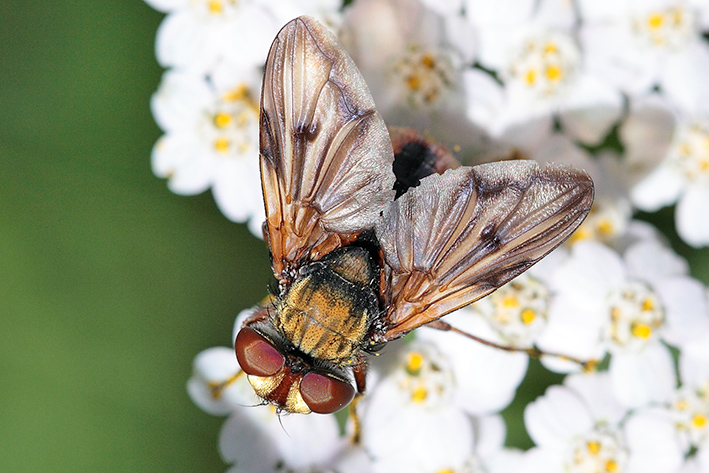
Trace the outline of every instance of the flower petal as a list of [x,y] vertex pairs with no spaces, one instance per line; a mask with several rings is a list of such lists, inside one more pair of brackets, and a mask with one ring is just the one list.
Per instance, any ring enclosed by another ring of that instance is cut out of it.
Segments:
[[164,67],[179,67],[201,72],[205,71],[215,63],[219,51],[214,45],[211,38],[216,32],[207,25],[200,23],[192,12],[187,9],[183,9],[170,14],[164,19],[158,29],[156,39],[156,54],[159,64]]
[[564,131],[585,144],[592,145],[598,144],[604,139],[611,129],[620,119],[623,112],[623,99],[618,89],[588,74],[580,78],[570,95],[564,103],[560,112],[560,117]]
[[653,402],[663,402],[669,400],[676,382],[673,359],[668,349],[658,342],[647,346],[641,353],[615,353],[611,359],[609,370],[613,384],[614,392],[622,404],[629,407],[636,407],[645,406]]
[[637,243],[628,248],[624,256],[629,275],[638,279],[647,281],[651,283],[657,280],[673,276],[679,276],[689,274],[689,266],[686,260],[675,253],[672,249],[661,243],[655,240],[645,240]]
[[564,384],[577,393],[583,399],[591,413],[596,424],[602,424],[615,425],[621,422],[627,411],[614,397],[610,375],[606,372],[592,372],[579,374],[571,375],[564,380]]
[[[193,402],[204,411],[213,415],[225,415],[242,406],[251,406],[261,402],[255,395],[245,376],[233,378],[241,371],[232,348],[222,347],[213,347],[199,353],[195,358],[193,365],[194,375],[187,381],[187,390]],[[213,387],[221,383],[227,383],[223,389],[215,391]]]
[[651,471],[655,473],[667,473],[674,472],[682,463],[683,455],[676,439],[674,426],[669,418],[656,411],[644,411],[631,416],[625,424],[624,428],[626,440],[631,453],[627,467],[628,473],[643,473]]
[[662,302],[666,315],[665,324],[662,329],[662,336],[665,341],[676,346],[682,346],[686,343],[696,339],[709,332],[709,312],[707,312],[706,287],[699,281],[688,276],[679,276],[656,281],[654,288]]
[[679,367],[682,383],[693,388],[699,389],[703,388],[709,379],[709,333],[705,332],[702,337],[683,346],[679,359]]
[[709,100],[709,44],[702,40],[696,40],[684,50],[667,56],[666,63],[661,69],[661,83],[664,93],[684,109],[694,112],[707,112],[706,105]]
[[581,399],[569,389],[558,386],[552,386],[546,390],[544,395],[538,398],[527,406],[524,412],[525,425],[530,436],[537,446],[543,447],[560,448],[572,437],[593,428],[593,419]]
[[635,206],[640,209],[649,212],[654,212],[665,206],[672,204],[678,199],[684,187],[684,180],[667,166],[661,164],[658,168],[632,188],[630,195]]
[[694,247],[701,247],[709,245],[709,218],[706,217],[709,213],[709,188],[697,186],[690,186],[687,190],[679,202],[676,211],[676,228],[679,235],[685,242]]

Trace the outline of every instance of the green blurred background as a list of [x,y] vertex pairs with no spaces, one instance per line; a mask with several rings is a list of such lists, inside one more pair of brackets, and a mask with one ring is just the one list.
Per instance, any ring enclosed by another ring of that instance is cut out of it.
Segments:
[[[149,99],[162,75],[154,57],[153,39],[162,16],[139,0],[56,0],[52,2],[7,0],[0,3],[0,242],[0,311],[2,326],[0,349],[0,472],[75,472],[79,471],[128,472],[225,471],[215,446],[222,420],[198,411],[184,391],[194,355],[204,348],[229,344],[235,314],[264,296],[270,273],[265,243],[252,237],[244,227],[228,222],[217,210],[209,194],[188,198],[174,195],[150,172],[150,149],[160,133],[149,112]],[[541,393],[551,377],[536,367],[523,384],[519,395],[528,399]],[[695,275],[709,282],[709,252],[674,246],[692,261]],[[519,427],[520,411],[512,407],[506,414],[513,419],[509,441],[520,446],[529,445]],[[652,219],[667,229],[672,213],[666,210]]]

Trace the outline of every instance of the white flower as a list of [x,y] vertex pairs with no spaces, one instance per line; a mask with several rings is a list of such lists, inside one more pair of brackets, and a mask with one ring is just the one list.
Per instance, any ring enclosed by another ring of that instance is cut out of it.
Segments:
[[175,193],[189,195],[200,193],[211,187],[216,202],[222,212],[230,219],[237,222],[251,221],[251,229],[257,235],[261,234],[260,227],[264,213],[261,193],[258,160],[258,106],[257,101],[260,77],[256,69],[234,74],[230,88],[185,72],[171,71],[166,72],[162,82],[151,103],[155,119],[165,132],[155,145],[152,156],[153,171],[157,176],[168,178],[168,187]]
[[193,364],[193,373],[187,383],[187,391],[193,402],[204,411],[213,415],[226,415],[246,406],[256,406],[264,403],[255,393],[238,363],[233,346],[237,334],[245,320],[254,314],[258,306],[242,310],[236,317],[231,338],[232,347],[213,347],[202,351],[195,358]]
[[434,344],[415,342],[399,351],[392,367],[361,402],[362,443],[375,462],[375,471],[425,472],[457,467],[464,464],[473,451],[473,428],[470,420],[461,408],[453,402],[455,386],[451,362]]
[[[451,389],[453,402],[466,412],[475,415],[490,414],[504,409],[512,400],[516,390],[523,378],[528,364],[528,356],[523,353],[507,352],[497,348],[489,347],[456,333],[424,328],[417,332],[418,339],[435,344],[436,350],[445,357],[453,374]],[[484,340],[503,345],[509,344],[502,334],[470,308],[464,308],[446,316],[444,320],[455,328],[479,337]],[[506,335],[513,336],[511,329]]]
[[581,473],[606,472],[643,473],[650,471],[655,473],[672,472],[680,465],[682,458],[680,449],[672,435],[672,425],[661,415],[650,412],[634,415],[625,420],[626,410],[609,394],[613,392],[612,382],[608,374],[595,373],[583,375],[572,375],[566,378],[564,386],[551,386],[545,394],[526,407],[524,416],[527,429],[536,446],[526,453],[522,471],[533,473]]
[[[431,342],[430,336],[406,345],[400,345],[395,353],[387,354],[383,358],[391,357],[378,382],[361,403],[363,445],[373,459],[375,472],[416,472],[449,471],[455,472],[502,471],[501,467],[495,469],[494,465],[507,465],[515,461],[515,453],[503,449],[506,432],[501,416],[486,416],[471,418],[467,413],[469,405],[477,401],[466,394],[467,384],[486,382],[474,371],[464,370],[458,360],[472,354]],[[462,340],[471,346],[475,342]],[[501,367],[492,360],[488,360],[494,365]],[[461,339],[459,335],[449,334]]]
[[665,94],[675,102],[690,110],[709,99],[709,46],[701,36],[702,26],[706,27],[706,16],[709,12],[709,3],[699,0],[656,0],[646,1],[624,0],[580,0],[579,5],[583,20],[580,37],[590,68],[632,95],[645,94],[657,83]]
[[398,351],[397,358],[362,403],[362,440],[365,448],[372,458],[374,472],[404,472],[408,473],[442,471],[465,473],[482,471],[503,472],[506,465],[519,463],[515,452],[504,449],[506,430],[502,419],[499,415],[470,418],[456,401],[456,391],[461,388],[455,382],[458,377],[473,374],[455,371],[450,360],[432,343],[415,341]]
[[[496,72],[504,84],[504,96],[494,121],[486,127],[494,135],[500,135],[509,127],[558,112],[564,130],[577,139],[592,144],[599,142],[619,118],[622,111],[622,96],[618,90],[595,75],[586,67],[583,53],[573,35],[574,15],[569,2],[545,0],[534,10],[532,2],[496,2],[494,7],[481,0],[468,0],[467,18],[476,27],[480,40],[480,62],[486,67]],[[474,116],[479,113],[471,109],[468,114]]]
[[278,415],[272,406],[260,406],[235,410],[222,427],[219,439],[219,449],[224,461],[235,464],[227,471],[231,473],[271,473],[275,471],[322,471],[330,467],[347,447],[347,440],[340,436],[336,418],[332,415]]
[[378,110],[389,125],[412,127],[421,131],[425,129],[438,140],[462,146],[471,141],[471,133],[478,135],[465,117],[465,101],[461,78],[463,67],[472,61],[476,49],[471,27],[457,15],[439,15],[416,0],[358,0],[347,8],[340,34],[340,40],[359,68],[372,94]]
[[709,202],[709,114],[698,116],[683,114],[671,108],[667,103],[656,96],[652,96],[631,103],[631,112],[628,119],[621,129],[621,136],[628,152],[629,169],[640,168],[644,176],[632,187],[631,196],[634,204],[642,210],[653,212],[664,206],[677,202],[676,219],[677,233],[689,244],[696,247],[709,245],[709,219],[705,218]]
[[174,67],[187,69],[202,73],[210,71],[220,60],[230,60],[238,62],[247,67],[263,64],[270,45],[280,26],[262,1],[255,0],[145,0],[151,7],[168,14],[158,29],[156,41],[156,53],[159,63],[164,67]]
[[193,365],[193,374],[187,382],[187,390],[193,402],[204,411],[213,415],[226,415],[245,406],[255,406],[261,403],[238,365],[233,348],[221,347],[212,347],[201,352],[196,356]]
[[[629,99],[629,113],[620,126],[618,132],[620,140],[624,148],[624,157],[625,166],[620,170],[625,177],[627,187],[631,188],[653,171],[660,163],[669,150],[670,145],[677,118],[675,111],[671,108],[666,99],[658,94],[653,93],[646,96]],[[656,189],[657,198],[664,202],[667,198],[665,190],[666,186]]]
[[342,21],[341,6],[342,8],[342,0],[268,0],[265,4],[274,15],[279,25],[284,25],[291,20],[299,16],[304,15],[313,17],[330,28],[336,31]]
[[558,295],[550,312],[549,327],[538,344],[547,351],[566,353],[582,358],[602,358],[604,352],[611,353],[610,370],[617,396],[628,406],[638,406],[666,400],[674,387],[674,370],[670,353],[661,340],[679,347],[700,335],[709,321],[706,315],[705,289],[701,283],[687,276],[688,268],[686,262],[656,240],[645,240],[631,245],[622,258],[609,248],[594,242],[580,242],[573,247],[571,257],[559,267],[554,276],[555,285]]
[[521,348],[530,348],[534,345],[537,338],[545,328],[552,297],[552,292],[549,279],[554,269],[558,265],[567,257],[567,253],[563,247],[548,255],[526,272],[504,285],[494,292],[461,311],[467,313],[469,317],[482,317],[495,332],[494,340],[506,346]]
[[[709,331],[701,338],[689,343],[684,346],[679,358],[680,377],[683,384],[675,391],[668,404],[668,409],[671,414],[678,437],[686,452],[693,448],[698,450],[697,457],[702,461],[709,460]],[[704,466],[709,468],[709,462]]]

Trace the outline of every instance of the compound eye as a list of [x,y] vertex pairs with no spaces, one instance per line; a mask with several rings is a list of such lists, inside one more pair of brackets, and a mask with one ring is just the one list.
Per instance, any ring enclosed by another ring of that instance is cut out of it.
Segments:
[[312,372],[310,372],[303,377],[300,386],[300,392],[303,399],[312,412],[323,414],[333,413],[343,408],[351,402],[355,394],[355,390],[349,383],[338,380],[331,377]]
[[235,342],[235,350],[237,359],[243,371],[249,375],[264,377],[274,375],[282,369],[285,362],[284,356],[272,345],[267,340],[252,329],[248,327],[243,327],[237,335]]

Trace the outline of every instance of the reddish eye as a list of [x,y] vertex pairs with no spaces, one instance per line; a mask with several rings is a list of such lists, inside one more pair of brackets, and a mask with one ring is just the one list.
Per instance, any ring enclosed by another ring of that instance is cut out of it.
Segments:
[[348,383],[340,381],[330,377],[311,372],[303,377],[300,386],[300,391],[304,401],[313,412],[323,414],[332,413],[341,409],[350,403],[354,396],[355,392],[353,387]]
[[235,342],[236,357],[243,371],[249,375],[265,377],[274,375],[282,369],[285,361],[284,356],[263,337],[251,328],[243,327],[237,335]]

